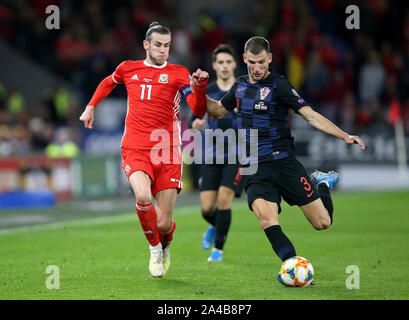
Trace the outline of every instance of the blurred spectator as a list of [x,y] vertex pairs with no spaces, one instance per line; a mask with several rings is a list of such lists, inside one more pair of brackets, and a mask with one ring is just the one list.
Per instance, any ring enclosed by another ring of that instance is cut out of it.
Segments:
[[352,49],[348,48],[343,49],[342,58],[340,65],[340,69],[342,70],[345,83],[350,91],[356,92],[357,88],[357,76],[356,74],[357,72],[355,68],[355,58]]
[[282,27],[274,32],[270,38],[270,42],[273,49],[274,55],[274,63],[278,70],[283,67],[286,63],[286,54],[289,50],[296,39],[295,33],[291,28],[287,27],[288,28]]
[[72,78],[75,74],[73,71],[80,66],[82,61],[88,57],[91,53],[92,47],[88,39],[88,30],[78,19],[74,19],[67,28],[66,28],[58,39],[55,46],[56,55],[59,63],[64,67],[59,69],[63,71],[68,78]]
[[306,69],[304,87],[304,92],[306,96],[312,104],[316,105],[320,105],[324,88],[327,84],[328,78],[328,73],[327,69],[321,60],[318,51],[315,50],[310,53]]
[[340,59],[339,54],[336,48],[331,42],[331,40],[326,36],[322,36],[324,37],[320,37],[315,46],[318,51],[319,51],[320,59],[329,71],[331,71],[335,69],[339,65]]
[[23,112],[25,108],[25,100],[22,94],[18,91],[14,90],[10,90],[10,91],[7,103],[8,105],[8,109],[12,114],[16,115]]
[[391,77],[395,80],[395,93],[401,101],[409,101],[409,89],[408,91],[409,85],[409,57],[408,55],[405,62],[403,55],[399,52],[394,53],[393,65],[393,69]]
[[295,26],[297,16],[296,15],[296,7],[294,1],[288,0],[284,0],[282,4],[281,13],[281,25],[282,25],[286,28],[294,28]]
[[132,48],[135,43],[134,41],[135,37],[133,29],[131,26],[131,19],[128,10],[124,8],[119,8],[116,13],[116,25],[114,31],[114,40],[117,45],[122,56],[128,56],[132,53]]
[[381,57],[382,63],[384,67],[386,72],[388,75],[393,71],[394,65],[394,57],[392,48],[390,43],[385,41],[385,42],[382,43],[381,48]]
[[322,98],[322,114],[332,121],[338,123],[341,117],[341,113],[340,109],[342,106],[342,102],[344,102],[344,98],[347,93],[349,89],[349,85],[346,81],[344,75],[340,69],[337,69],[331,74],[330,79],[325,87],[324,92]]
[[251,30],[253,34],[267,38],[270,36],[271,29],[278,9],[278,3],[274,1],[264,0],[258,1],[260,2],[255,2],[253,7],[255,19],[252,21],[254,25]]
[[46,115],[47,121],[49,121],[58,127],[59,126],[67,126],[70,120],[70,116],[72,112],[74,107],[72,104],[72,98],[68,91],[63,88],[53,88],[45,94],[43,101],[46,109]]
[[370,116],[370,122],[368,128],[367,126],[367,130],[370,134],[373,133],[381,132],[381,130],[385,128],[387,124],[387,112],[386,107],[382,106],[380,100],[375,98],[369,101],[368,100],[367,106]]
[[[18,91],[5,87],[0,84],[0,156],[5,156],[20,155],[35,152],[44,152],[46,146],[50,141],[53,134],[53,126],[45,123],[42,118],[32,116],[33,108],[26,107],[25,97]],[[39,111],[38,107],[35,111]]]
[[6,122],[2,122],[0,125],[0,156],[10,156],[20,154],[27,154],[30,150],[27,131],[23,125],[19,124],[9,124]]
[[184,24],[181,18],[176,25],[175,29],[172,33],[172,43],[171,58],[174,63],[189,66],[192,60],[191,55],[193,48],[193,41],[191,33],[189,32]]
[[320,26],[323,30],[329,31],[329,30],[333,31],[334,25],[333,20],[334,22],[334,16],[336,12],[336,0],[313,0],[314,7],[313,11],[319,20]]
[[30,141],[31,148],[34,153],[43,152],[52,140],[53,135],[54,131],[53,125],[49,123],[45,123],[43,119],[39,117],[34,117],[29,121]]
[[374,50],[369,51],[367,60],[362,67],[359,74],[359,95],[361,103],[366,103],[371,100],[379,98],[384,88],[386,76],[385,74],[385,70],[380,60],[380,56],[378,52]]
[[[110,74],[121,61],[128,59],[140,59],[145,55],[138,44],[143,40],[149,23],[156,20],[170,27],[172,31],[172,47],[169,61],[184,65],[190,70],[201,67],[211,71],[211,50],[220,43],[229,42],[241,52],[244,42],[249,36],[260,35],[269,39],[273,53],[273,67],[287,76],[297,90],[301,89],[303,97],[331,119],[337,121],[347,128],[379,130],[384,127],[385,108],[394,97],[400,100],[406,131],[409,126],[409,29],[409,13],[404,2],[391,3],[385,0],[357,1],[361,11],[361,30],[346,31],[344,17],[346,2],[331,0],[283,0],[279,1],[257,0],[252,7],[242,14],[243,19],[237,21],[232,11],[222,7],[213,6],[194,14],[181,16],[180,1],[158,0],[85,1],[77,2],[66,0],[7,1],[0,4],[0,37],[11,45],[39,63],[69,80],[82,93],[81,102],[86,103],[102,78]],[[0,84],[0,109],[3,151],[14,152],[41,151],[50,141],[54,128],[77,125],[75,114],[75,101],[70,94],[61,88],[52,89],[45,98],[41,106],[26,106],[25,97],[18,92]],[[45,9],[50,4],[59,5],[61,17],[61,30],[48,30],[44,27]],[[28,143],[20,133],[25,131],[29,135]],[[111,95],[119,95],[122,89],[116,88]],[[183,103],[182,114],[187,107]]]
[[4,84],[0,83],[0,112],[7,109],[7,97],[6,88],[2,85]]
[[7,39],[11,37],[13,32],[12,27],[12,20],[15,14],[14,10],[10,7],[8,6],[4,3],[0,3],[0,37]]
[[344,96],[340,109],[340,120],[342,124],[343,128],[346,132],[354,132],[355,129],[356,131],[357,113],[357,107],[355,98],[352,92],[348,91]]
[[77,145],[73,141],[68,128],[59,128],[55,133],[55,139],[46,147],[45,152],[48,157],[53,158],[71,158],[76,157],[79,153],[79,149]]
[[227,34],[220,24],[206,11],[204,11],[199,14],[198,19],[198,23],[200,27],[200,33],[196,42],[199,59],[199,65],[204,66],[210,65],[211,57],[211,53],[219,44],[224,43],[228,43],[228,39]]
[[287,66],[287,75],[288,79],[297,90],[300,89],[301,86],[304,80],[305,74],[305,69],[303,61],[295,48],[291,53],[288,59]]
[[109,69],[110,65],[108,57],[105,53],[99,52],[91,57],[84,65],[84,69],[83,82],[81,87],[84,93],[84,102],[82,103],[86,103],[89,101],[85,101],[89,99],[102,79],[114,71]]
[[409,10],[406,10],[405,14],[405,18],[402,29],[403,30],[402,39],[402,44],[403,44],[402,48],[407,54],[409,51]]

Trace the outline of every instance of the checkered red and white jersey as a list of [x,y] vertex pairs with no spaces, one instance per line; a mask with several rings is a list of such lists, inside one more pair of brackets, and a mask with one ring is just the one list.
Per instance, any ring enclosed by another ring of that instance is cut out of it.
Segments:
[[127,111],[124,134],[122,140],[121,147],[126,148],[148,150],[155,148],[160,148],[181,145],[179,121],[179,110],[182,96],[186,98],[191,92],[190,87],[190,73],[186,67],[166,62],[161,66],[156,66],[149,64],[144,60],[136,61],[128,60],[121,63],[116,69],[112,76],[115,83],[123,83],[126,87],[128,96]]

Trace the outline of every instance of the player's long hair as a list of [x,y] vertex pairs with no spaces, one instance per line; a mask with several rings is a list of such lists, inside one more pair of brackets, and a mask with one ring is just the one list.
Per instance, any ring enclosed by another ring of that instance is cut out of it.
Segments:
[[156,32],[157,33],[164,35],[171,35],[171,32],[169,28],[159,24],[157,21],[153,22],[149,25],[149,28],[146,33],[145,40],[148,40],[146,41],[150,42],[152,38],[152,33]]

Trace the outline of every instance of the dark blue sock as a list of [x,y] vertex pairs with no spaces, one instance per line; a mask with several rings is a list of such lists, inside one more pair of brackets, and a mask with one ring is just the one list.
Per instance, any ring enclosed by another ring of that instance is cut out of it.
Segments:
[[280,259],[284,261],[291,257],[296,256],[296,252],[294,247],[291,242],[287,237],[282,231],[280,225],[275,225],[264,229],[265,233],[271,244],[273,249]]
[[202,209],[202,216],[207,222],[213,226],[216,226],[216,222],[217,208],[212,212],[203,211]]
[[227,237],[228,232],[230,227],[232,214],[230,209],[224,210],[222,210],[218,209],[216,217],[216,229],[215,244],[215,248],[221,250],[222,250]]

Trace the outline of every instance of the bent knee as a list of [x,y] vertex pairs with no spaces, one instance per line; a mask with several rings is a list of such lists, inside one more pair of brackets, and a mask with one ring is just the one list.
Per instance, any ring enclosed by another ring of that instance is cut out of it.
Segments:
[[164,232],[168,230],[170,228],[171,224],[172,216],[172,212],[170,211],[163,211],[156,207],[157,219],[157,226],[160,230]]
[[321,218],[320,220],[313,224],[313,227],[318,231],[327,229],[332,225],[330,217],[328,215],[328,218]]
[[161,219],[159,220],[158,218],[157,224],[158,230],[159,228],[162,232],[166,232],[170,228],[171,224],[171,220],[169,219]]
[[212,215],[215,209],[215,202],[213,201],[207,201],[203,200],[202,199],[201,204],[202,215],[206,215],[207,216]]
[[218,200],[218,208],[222,210],[230,209],[232,201],[226,197],[219,197]]
[[145,187],[137,186],[138,187],[133,187],[134,194],[137,202],[141,204],[147,204],[152,203],[152,196],[151,191],[149,187]]
[[214,212],[214,207],[212,207],[208,205],[202,205],[202,216],[212,216]]
[[152,197],[150,193],[141,193],[137,195],[136,196],[136,201],[141,204],[147,204],[152,202]]

